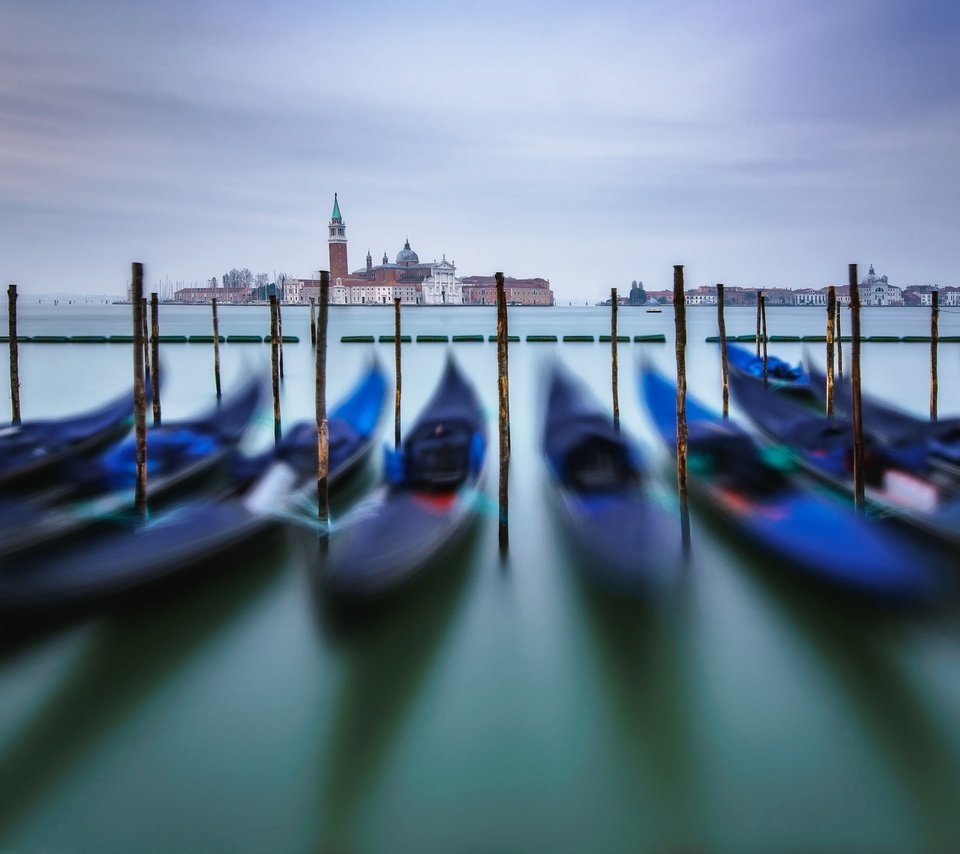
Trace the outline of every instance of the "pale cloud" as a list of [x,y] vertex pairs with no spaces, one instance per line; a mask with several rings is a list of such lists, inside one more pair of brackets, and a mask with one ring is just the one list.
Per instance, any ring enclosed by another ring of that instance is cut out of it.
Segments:
[[843,277],[847,261],[876,262],[899,282],[949,281],[960,163],[955,152],[960,110],[956,101],[958,14],[951,4],[871,0],[841,4],[792,0],[721,3],[573,3],[405,4],[260,4],[9,3],[0,40],[0,273],[26,290],[62,289],[63,258],[70,257],[76,290],[121,289],[132,253],[175,279],[201,279],[235,266],[306,273],[323,264],[325,224],[334,190],[340,192],[355,265],[367,251],[395,253],[408,234],[424,258],[448,252],[462,271],[549,275],[561,300],[596,297],[635,278],[666,286],[674,263],[685,262],[698,281],[815,286]]

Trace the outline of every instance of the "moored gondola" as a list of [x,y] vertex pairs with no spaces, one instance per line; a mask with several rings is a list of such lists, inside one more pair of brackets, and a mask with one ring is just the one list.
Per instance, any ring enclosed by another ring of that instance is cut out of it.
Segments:
[[[960,491],[955,480],[932,466],[926,444],[920,440],[897,444],[880,442],[871,432],[864,431],[864,483],[867,502],[874,511],[895,517],[948,543],[960,545]],[[848,493],[853,493],[853,431],[851,423],[845,419],[820,415],[782,395],[768,392],[763,387],[743,377],[731,376],[731,386],[736,404],[746,412],[757,427],[772,440],[783,446],[806,471]]]
[[[960,417],[939,418],[935,421],[917,416],[871,395],[862,395],[861,403],[865,430],[880,443],[894,447],[923,445],[928,452],[930,465],[960,479]],[[852,411],[852,391],[848,381],[838,378],[834,385],[834,404],[836,413],[843,418],[850,419]],[[811,387],[815,397],[825,404],[826,396],[826,375],[817,367],[812,359],[806,359],[810,367]]]
[[[778,466],[770,463],[748,433],[734,423],[717,415],[688,395],[686,402],[689,483],[691,491],[704,497],[706,505],[724,516],[748,543],[767,552],[785,567],[794,567],[813,577],[848,591],[878,599],[912,602],[932,600],[942,588],[942,578],[920,551],[898,534],[856,514],[848,501],[800,486]],[[641,391],[655,426],[668,447],[676,451],[676,385],[648,367],[642,372]],[[764,390],[761,384],[759,392],[775,398],[781,396]]]
[[[63,481],[49,489],[22,498],[9,496],[0,502],[0,558],[39,544],[45,546],[54,540],[82,535],[87,529],[101,525],[128,524],[133,513],[136,472],[136,441],[131,437],[115,443],[95,456],[71,460],[63,465]],[[147,472],[151,509],[155,509],[216,473],[229,458],[255,412],[262,395],[262,382],[252,377],[217,406],[198,418],[150,427],[147,432]]]
[[333,602],[358,601],[395,589],[414,576],[458,536],[473,517],[477,506],[476,488],[482,475],[486,446],[485,420],[474,389],[462,374],[452,357],[448,358],[440,383],[397,451],[388,451],[385,463],[385,483],[334,527],[322,571],[322,588]]
[[133,393],[128,391],[97,409],[81,415],[58,419],[26,421],[19,425],[11,425],[0,428],[0,487],[5,491],[23,491],[42,487],[62,477],[65,465],[72,459],[94,452],[108,444],[121,438],[131,429],[133,412]]
[[[769,387],[778,390],[806,394],[810,392],[811,380],[802,363],[793,365],[775,356],[767,354],[767,382]],[[764,358],[747,349],[727,342],[727,354],[731,367],[749,377],[762,382],[764,373]]]
[[651,489],[649,473],[637,443],[623,431],[616,429],[610,416],[603,412],[587,390],[557,365],[550,373],[542,441],[542,446],[560,514],[561,524],[585,555],[584,565],[591,578],[608,587],[625,592],[643,592],[665,585],[677,577],[682,555],[681,531],[676,506],[670,506],[664,496]]
[[[179,575],[191,569],[258,543],[266,536],[279,530],[317,483],[317,433],[315,424],[304,424],[293,427],[269,458],[261,458],[261,475],[243,496],[226,498],[200,498],[183,503],[134,526],[99,529],[82,540],[21,553],[0,565],[0,613],[13,625],[36,617],[95,606]],[[347,399],[331,411],[329,419],[331,440],[330,481],[338,484],[361,461],[370,448],[385,396],[385,380],[381,368],[374,363]]]

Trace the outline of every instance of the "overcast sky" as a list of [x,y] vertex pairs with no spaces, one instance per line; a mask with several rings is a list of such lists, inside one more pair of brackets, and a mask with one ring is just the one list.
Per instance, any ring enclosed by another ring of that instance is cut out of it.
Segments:
[[686,264],[688,286],[720,281],[745,286],[817,287],[846,281],[847,263],[873,264],[894,283],[960,284],[957,248],[960,199],[960,3],[909,0],[765,0],[621,2],[316,2],[182,2],[5,0],[0,7],[0,273],[22,291],[124,292],[132,259],[146,263],[148,288],[161,277],[190,282],[221,274],[232,267],[305,276],[327,264],[326,227],[336,190],[347,226],[351,268],[362,266],[366,250],[395,257],[407,236],[423,261],[446,254],[462,273],[549,277],[559,302],[599,298],[640,278],[649,290],[671,286],[673,264]]

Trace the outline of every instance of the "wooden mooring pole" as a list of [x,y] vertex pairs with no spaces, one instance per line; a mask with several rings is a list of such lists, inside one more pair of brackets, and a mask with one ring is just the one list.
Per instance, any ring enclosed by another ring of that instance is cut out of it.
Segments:
[[214,371],[216,394],[217,399],[219,402],[222,396],[221,389],[219,342],[219,329],[216,298],[214,297],[211,302],[212,312],[213,335],[214,357]]
[[283,343],[282,320],[281,300],[277,297],[277,328],[276,332],[277,344],[279,355],[279,368],[280,380],[284,379],[284,364]]
[[11,398],[11,424],[16,426],[21,424],[20,394],[17,331],[17,284],[9,284],[8,289],[8,307],[9,363]]
[[401,360],[401,298],[394,298],[394,321],[395,381],[395,450],[399,450],[401,443],[401,399],[402,383]]
[[939,292],[935,289],[931,294],[931,378],[930,401],[930,418],[932,422],[938,420],[938,371],[937,356],[939,333],[938,327],[939,315]]
[[618,391],[618,357],[617,324],[618,305],[617,288],[611,288],[611,349],[612,371],[612,395],[614,428],[618,433],[620,429],[620,415]]
[[329,284],[329,271],[320,271],[319,317],[316,330],[317,335],[315,384],[316,382],[315,399],[318,446],[318,462],[317,479],[318,511],[321,544],[326,545],[329,532],[329,432],[326,403],[326,360]]
[[270,295],[269,299],[270,315],[271,357],[271,369],[274,421],[275,443],[279,444],[282,435],[281,424],[280,395],[279,352],[278,335],[278,311],[276,295]]
[[151,378],[150,359],[149,311],[147,298],[142,296],[142,311],[141,315],[142,323],[143,359],[145,383]]
[[837,299],[835,320],[836,320],[835,340],[836,352],[837,376],[842,379],[843,375],[842,331],[841,316],[842,303]]
[[756,357],[761,358],[761,326],[762,322],[761,315],[762,310],[761,306],[762,292],[758,289],[756,296],[757,305],[756,318],[756,328],[755,339]]
[[764,386],[768,386],[768,341],[766,317],[766,298],[763,294],[759,294],[759,300],[761,319],[762,352],[763,364],[763,378]]
[[158,294],[154,291],[151,295],[151,361],[150,365],[152,400],[153,426],[161,426],[160,370],[159,357],[159,341]]
[[135,261],[132,265],[131,290],[131,299],[133,310],[133,332],[134,412],[136,473],[135,496],[135,510],[140,516],[145,516],[147,511],[147,447],[145,381],[144,359],[146,346],[145,339],[145,300],[143,296],[143,264]]
[[718,282],[717,286],[718,308],[718,327],[721,351],[722,408],[722,418],[727,419],[729,415],[728,355],[724,311],[724,284]]
[[312,346],[316,346],[317,340],[315,305],[315,299],[311,297],[309,301],[310,307],[310,334]]
[[682,541],[684,549],[688,550],[690,546],[687,470],[686,376],[685,357],[686,335],[684,280],[683,265],[674,265],[674,290],[673,297],[675,317],[677,381],[676,404],[677,421],[676,426],[676,446],[678,491],[680,503]]
[[836,287],[831,285],[828,289],[827,300],[826,356],[825,414],[828,418],[834,416],[834,363],[836,342],[835,337],[837,306]]
[[498,371],[499,457],[499,546],[501,555],[506,554],[509,544],[508,511],[508,488],[510,445],[508,361],[508,325],[506,299],[503,272],[495,273],[497,300],[497,349]]
[[848,269],[850,298],[852,346],[851,357],[851,375],[853,442],[854,448],[853,471],[855,508],[860,512],[864,510],[865,493],[864,460],[860,357],[861,337],[860,312],[860,298],[857,280],[857,264],[850,264]]

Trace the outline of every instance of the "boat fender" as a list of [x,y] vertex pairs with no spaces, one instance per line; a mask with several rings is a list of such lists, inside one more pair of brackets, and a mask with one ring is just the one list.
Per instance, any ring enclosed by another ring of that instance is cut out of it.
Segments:
[[384,447],[384,460],[383,465],[384,477],[388,484],[397,485],[403,483],[406,477],[406,470],[403,450],[395,450],[388,445]]
[[474,475],[478,475],[482,468],[485,456],[486,444],[485,437],[481,432],[477,432],[472,435],[469,452],[469,471]]

